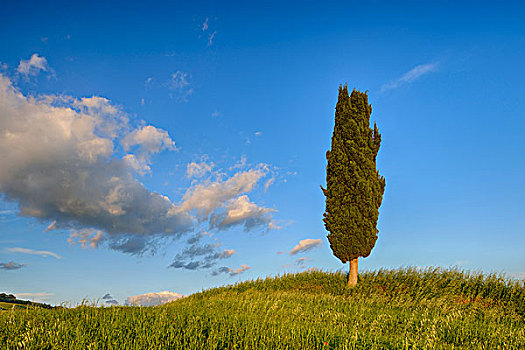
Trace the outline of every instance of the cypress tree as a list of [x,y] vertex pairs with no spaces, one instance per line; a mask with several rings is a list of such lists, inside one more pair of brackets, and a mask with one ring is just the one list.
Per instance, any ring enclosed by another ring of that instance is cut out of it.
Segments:
[[348,286],[355,286],[357,282],[357,274],[358,258],[369,256],[377,239],[377,222],[385,186],[385,179],[381,176],[376,168],[376,158],[381,144],[381,136],[374,122],[374,129],[370,129],[370,116],[373,108],[368,103],[367,93],[362,93],[354,89],[349,96],[347,85],[339,87],[338,101],[335,110],[335,124],[331,144],[331,150],[327,151],[326,189],[321,187],[326,198],[326,208],[323,221],[326,229],[329,233],[327,237],[334,255],[343,263],[350,262],[350,272],[348,278]]

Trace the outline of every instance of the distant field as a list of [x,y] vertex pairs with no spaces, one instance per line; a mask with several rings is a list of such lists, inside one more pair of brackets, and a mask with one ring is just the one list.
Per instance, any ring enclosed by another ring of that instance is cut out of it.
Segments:
[[361,274],[358,286],[351,290],[345,288],[345,274],[314,271],[248,282],[202,292],[160,307],[122,307],[100,308],[82,306],[73,309],[0,311],[0,344],[6,344],[6,349],[270,349],[511,349],[525,349],[525,286],[523,282],[513,282],[500,277],[434,269],[421,270],[406,269],[390,271],[378,271]]

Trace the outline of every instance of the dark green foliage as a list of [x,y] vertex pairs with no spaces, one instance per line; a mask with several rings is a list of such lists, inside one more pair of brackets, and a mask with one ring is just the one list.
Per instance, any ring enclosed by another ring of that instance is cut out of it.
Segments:
[[374,129],[370,129],[370,117],[372,109],[368,102],[368,95],[355,90],[349,95],[347,86],[339,87],[339,95],[336,107],[334,133],[333,131],[331,150],[327,152],[327,185],[323,192],[326,197],[326,209],[323,220],[326,228],[329,232],[328,239],[334,255],[344,263],[359,257],[368,257],[377,239],[377,222],[385,186],[385,180],[376,169],[376,158],[380,147],[381,136],[375,124]]

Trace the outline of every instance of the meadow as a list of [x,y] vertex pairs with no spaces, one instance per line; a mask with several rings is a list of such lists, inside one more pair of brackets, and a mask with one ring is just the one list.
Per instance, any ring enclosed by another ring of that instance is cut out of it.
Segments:
[[77,307],[48,310],[39,308],[17,309],[0,311],[0,346],[4,349],[230,349],[497,349],[525,349],[525,283],[507,279],[501,276],[433,268],[423,269],[406,268],[398,270],[379,270],[360,274],[358,286],[352,289],[346,288],[346,274],[318,271],[290,274],[240,283],[204,291],[162,306],[152,307],[98,307],[83,305]]

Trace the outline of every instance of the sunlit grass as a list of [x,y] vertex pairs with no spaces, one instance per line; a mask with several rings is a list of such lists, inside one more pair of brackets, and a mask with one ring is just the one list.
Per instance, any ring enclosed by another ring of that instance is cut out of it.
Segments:
[[358,287],[348,290],[345,274],[314,271],[246,282],[205,291],[160,307],[120,307],[100,308],[84,306],[51,310],[40,309],[5,311],[0,312],[0,344],[6,344],[6,349],[452,349],[525,349],[525,286],[523,282],[511,281],[500,276],[475,274],[452,270],[426,269],[405,269],[401,270],[382,270],[360,274]]

